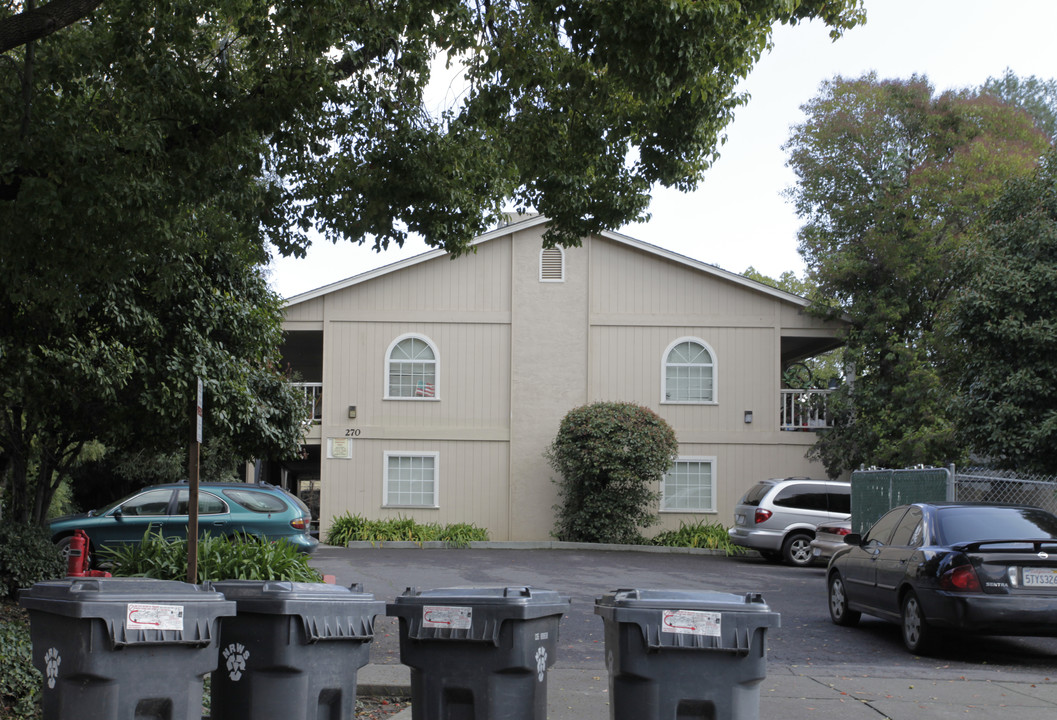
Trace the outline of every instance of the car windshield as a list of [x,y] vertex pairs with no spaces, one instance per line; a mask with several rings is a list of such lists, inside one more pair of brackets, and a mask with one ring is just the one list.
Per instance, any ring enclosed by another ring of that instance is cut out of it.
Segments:
[[126,502],[143,491],[137,491],[112,502],[100,508],[90,511],[90,514],[96,516],[101,515]]
[[1002,540],[1057,539],[1057,516],[1038,508],[998,507],[951,507],[940,509],[938,515],[940,540],[947,545],[986,540]]

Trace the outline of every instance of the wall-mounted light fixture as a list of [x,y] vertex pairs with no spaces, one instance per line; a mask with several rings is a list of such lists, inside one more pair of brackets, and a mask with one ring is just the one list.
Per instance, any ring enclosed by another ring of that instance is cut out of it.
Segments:
[[348,408],[348,419],[355,419],[357,416],[357,407],[351,404]]
[[753,421],[753,411],[747,409],[744,413],[744,422],[747,424],[751,424]]

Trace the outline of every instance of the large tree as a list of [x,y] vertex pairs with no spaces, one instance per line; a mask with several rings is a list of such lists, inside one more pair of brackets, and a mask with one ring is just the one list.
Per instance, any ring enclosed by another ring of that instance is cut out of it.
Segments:
[[256,250],[217,234],[208,250],[198,254],[149,253],[129,278],[114,283],[82,284],[82,300],[76,308],[57,312],[53,304],[26,299],[6,306],[9,322],[0,338],[0,374],[4,401],[0,409],[0,441],[10,517],[19,522],[43,522],[55,490],[82,458],[82,448],[101,442],[111,449],[148,449],[166,452],[188,447],[197,376],[205,381],[205,437],[236,447],[242,457],[291,455],[298,450],[306,403],[280,371],[281,301],[268,287]]
[[1057,319],[1057,152],[1051,152],[1033,177],[1013,180],[988,214],[980,238],[969,254],[972,278],[954,297],[948,324],[950,358],[957,380],[957,406],[960,431],[972,451],[1003,468],[1057,475]]
[[[30,514],[36,517],[59,468],[69,467],[85,438],[103,431],[122,438],[184,437],[172,420],[184,413],[195,374],[212,377],[213,409],[249,452],[259,437],[282,449],[289,445],[289,399],[274,387],[274,299],[249,284],[232,289],[236,265],[251,276],[273,247],[283,254],[302,255],[314,233],[384,249],[414,232],[457,256],[511,204],[550,216],[547,241],[575,245],[584,234],[643,217],[654,184],[691,189],[712,160],[723,129],[744,97],[734,90],[769,43],[773,23],[821,18],[836,35],[862,18],[861,0],[759,0],[747,1],[370,0],[328,3],[279,0],[55,0],[37,7],[33,0],[0,0],[0,382],[9,411],[0,441],[0,472],[5,480],[36,471],[46,479]],[[424,92],[438,58],[465,70],[466,86],[456,102],[437,110],[426,105]],[[239,312],[246,318],[257,348],[224,340]],[[231,315],[218,325],[213,302]]]
[[[334,3],[239,0],[106,0],[79,22],[5,55],[3,164],[0,168],[0,212],[33,211],[49,220],[33,234],[41,237],[72,217],[115,217],[133,246],[143,225],[157,231],[143,214],[171,216],[180,204],[201,199],[236,176],[264,179],[240,210],[255,213],[267,238],[285,253],[302,253],[313,227],[328,237],[385,246],[414,232],[456,254],[498,217],[504,200],[535,209],[553,219],[549,239],[574,244],[589,230],[611,229],[643,216],[654,183],[691,189],[715,154],[721,132],[744,97],[733,91],[769,43],[773,23],[820,17],[838,32],[861,19],[860,0],[766,0],[717,2],[627,0],[598,2],[418,0]],[[465,67],[467,86],[458,103],[433,113],[422,101],[434,57],[444,55]],[[20,16],[21,0],[7,0],[0,12],[0,33]]]
[[969,230],[1008,179],[1029,172],[1050,145],[1028,114],[989,95],[965,91],[936,95],[925,77],[887,81],[870,74],[857,79],[836,78],[824,83],[819,94],[803,107],[808,119],[794,128],[786,149],[799,183],[789,192],[804,223],[799,233],[799,248],[828,311],[843,313],[852,320],[844,356],[858,376],[835,397],[836,428],[821,436],[813,451],[834,475],[862,464],[892,466],[946,462],[958,458],[961,450],[948,411],[948,401],[935,357],[934,325],[951,292],[965,280],[965,269],[957,262]]

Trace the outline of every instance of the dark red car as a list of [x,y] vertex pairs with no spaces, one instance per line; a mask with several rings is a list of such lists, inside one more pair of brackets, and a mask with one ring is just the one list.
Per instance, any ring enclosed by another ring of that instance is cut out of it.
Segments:
[[897,507],[881,517],[865,535],[849,534],[845,538],[846,547],[837,550],[828,564],[827,581],[830,616],[837,625],[854,626],[864,613],[900,624],[905,645],[911,652],[923,654],[943,631],[992,635],[1057,636],[1057,516],[1036,507],[948,503],[942,504],[919,503]]

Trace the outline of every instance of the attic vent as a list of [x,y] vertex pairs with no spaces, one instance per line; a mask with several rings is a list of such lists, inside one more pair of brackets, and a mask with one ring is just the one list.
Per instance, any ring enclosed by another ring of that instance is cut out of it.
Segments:
[[545,248],[541,250],[540,259],[540,282],[564,282],[564,254],[562,248]]

